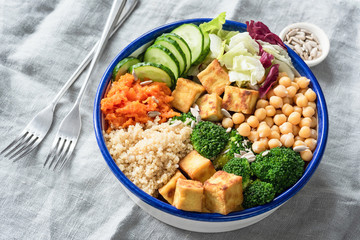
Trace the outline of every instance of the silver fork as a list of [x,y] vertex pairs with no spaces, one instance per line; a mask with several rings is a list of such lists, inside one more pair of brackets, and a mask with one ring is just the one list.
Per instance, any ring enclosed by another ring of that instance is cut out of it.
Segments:
[[[37,114],[16,138],[6,147],[0,152],[0,155],[4,154],[4,157],[8,157],[14,161],[14,162],[21,158],[30,152],[37,147],[44,138],[49,130],[52,124],[54,112],[56,106],[58,102],[71,85],[72,85],[79,76],[88,65],[90,62],[98,45],[99,41],[84,59],[76,70],[61,89],[55,97],[50,104]],[[122,18],[118,21],[111,34],[110,37],[115,33],[127,18],[128,18],[135,8],[139,0],[134,0],[129,8]]]
[[44,163],[44,168],[49,161],[48,169],[52,169],[51,168],[54,163],[53,171],[59,166],[59,172],[61,170],[70,157],[76,145],[80,134],[81,126],[80,104],[87,86],[89,82],[90,77],[94,69],[94,67],[98,61],[105,47],[107,41],[109,37],[111,31],[114,26],[116,21],[120,15],[125,5],[127,0],[123,0],[120,4],[120,0],[114,0],[112,7],[100,40],[87,74],[85,81],[82,86],[80,90],[79,94],[74,105],[70,111],[65,117],[61,123],[50,151]]

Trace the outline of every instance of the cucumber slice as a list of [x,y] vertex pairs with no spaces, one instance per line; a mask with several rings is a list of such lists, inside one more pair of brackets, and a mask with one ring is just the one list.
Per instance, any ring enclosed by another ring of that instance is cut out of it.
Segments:
[[173,74],[171,70],[165,66],[161,64],[142,62],[134,65],[130,67],[129,72],[133,72],[133,70],[135,74],[140,80],[149,79],[153,81],[162,82],[166,83],[167,87],[173,88],[175,85],[175,79]]
[[204,43],[202,51],[198,59],[194,64],[195,65],[199,64],[204,61],[204,60],[209,53],[210,51],[210,41],[209,34],[203,32],[204,39]]
[[186,66],[185,70],[183,74],[186,74],[189,69],[191,65],[191,60],[192,58],[191,51],[188,45],[183,38],[178,35],[174,33],[166,33],[161,36],[165,36],[170,38],[174,40],[178,43],[185,55],[186,59]]
[[202,52],[204,43],[204,37],[202,32],[198,26],[194,24],[183,24],[177,28],[172,31],[172,33],[174,33],[178,35],[184,39],[186,41],[190,48],[192,56],[192,61],[191,59],[192,64],[196,63]]
[[144,57],[144,61],[147,62],[156,63],[161,64],[169,68],[172,72],[176,80],[178,78],[179,74],[179,63],[175,56],[172,54],[170,50],[160,45],[151,45],[146,51]]
[[126,73],[131,66],[140,62],[137,58],[131,57],[127,57],[120,61],[115,67],[113,71],[113,75],[112,82],[115,81],[117,81],[120,77],[121,76]]
[[186,60],[185,55],[178,43],[174,40],[165,36],[161,36],[156,39],[154,44],[160,45],[165,47],[171,51],[174,56],[175,56],[179,63],[179,74],[182,74],[184,71],[186,67]]

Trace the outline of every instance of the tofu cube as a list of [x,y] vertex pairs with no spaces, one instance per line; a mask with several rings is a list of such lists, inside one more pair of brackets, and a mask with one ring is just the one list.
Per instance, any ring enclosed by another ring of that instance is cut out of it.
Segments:
[[226,86],[230,85],[229,76],[227,71],[222,67],[221,66],[217,59],[215,59],[207,66],[208,67],[197,75],[197,76],[202,84],[205,88],[208,93],[215,93],[220,96],[223,93]]
[[211,211],[225,215],[233,211],[241,209],[241,205],[243,200],[242,177],[222,171],[217,171],[211,178],[207,180],[204,184],[205,207]]
[[159,193],[171,204],[173,204],[174,195],[175,193],[176,183],[179,178],[184,179],[186,179],[184,175],[178,170],[177,170],[175,174],[169,181],[169,182],[159,189]]
[[211,121],[218,121],[222,120],[223,116],[222,111],[221,113],[222,103],[222,99],[217,94],[213,93],[211,94],[206,94],[197,100],[197,105],[199,106],[201,119]]
[[191,180],[185,180],[181,178],[180,177],[177,181],[176,186],[173,204],[177,209],[179,209],[187,211],[192,211],[201,212],[203,208],[203,188],[202,183],[197,181]]
[[205,88],[201,85],[190,80],[182,78],[177,79],[176,89],[172,92],[172,96],[174,97],[173,101],[171,103],[173,107],[184,113],[187,113],[194,102],[199,98],[201,94],[205,92]]
[[193,150],[180,161],[179,164],[180,169],[184,171],[192,180],[196,180],[201,182],[203,183],[213,175],[216,171],[211,161],[208,159],[202,156],[195,150]]
[[259,92],[255,90],[245,89],[233,86],[229,86],[225,87],[225,92],[223,97],[222,106],[224,108],[227,110],[237,112],[241,112],[245,114],[252,114],[254,110],[257,100],[259,96]]

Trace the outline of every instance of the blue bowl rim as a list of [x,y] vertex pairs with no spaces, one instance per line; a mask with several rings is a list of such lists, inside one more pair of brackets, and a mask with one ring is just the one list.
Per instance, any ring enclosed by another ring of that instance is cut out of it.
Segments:
[[[111,77],[112,71],[116,64],[122,59],[130,55],[138,48],[151,41],[163,32],[168,31],[182,24],[189,23],[198,24],[212,20],[211,18],[197,18],[178,21],[161,26],[150,31],[137,38],[124,48],[115,58],[106,70],[100,82],[95,96],[93,118],[95,134],[101,152],[105,160],[113,173],[124,186],[144,202],[159,210],[175,216],[187,219],[206,222],[223,222],[240,220],[250,218],[267,212],[281,205],[297,193],[309,180],[317,168],[324,153],[328,135],[328,115],[325,98],[318,82],[311,70],[301,58],[293,51],[288,47],[289,54],[296,68],[302,75],[310,79],[311,88],[317,93],[318,133],[317,146],[314,152],[313,157],[306,168],[303,175],[296,184],[278,196],[270,203],[260,206],[231,213],[227,215],[223,215],[215,213],[200,213],[183,211],[175,208],[171,205],[149,195],[143,191],[130,181],[120,170],[111,156],[106,146],[103,135],[100,103]],[[246,24],[235,21],[227,20],[223,28],[235,28],[239,30],[246,31]]]

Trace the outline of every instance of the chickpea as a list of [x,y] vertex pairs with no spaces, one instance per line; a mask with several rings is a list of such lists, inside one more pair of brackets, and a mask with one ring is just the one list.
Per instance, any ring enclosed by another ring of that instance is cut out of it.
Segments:
[[300,137],[301,136],[296,136],[294,139],[295,141],[300,140],[300,141],[304,141],[304,138]]
[[266,115],[270,117],[274,116],[276,113],[276,109],[273,107],[275,106],[269,105],[265,107]]
[[311,117],[311,123],[310,127],[313,128],[315,128],[317,125],[317,118],[315,117]]
[[266,117],[264,121],[266,122],[269,127],[272,127],[274,124],[273,118],[269,117]]
[[302,118],[299,124],[300,127],[304,127],[305,126],[309,127],[311,126],[311,122],[312,122],[311,118],[305,117],[306,118]]
[[296,125],[293,125],[293,132],[294,136],[297,136],[300,130],[300,127]]
[[316,99],[316,93],[310,88],[308,88],[305,93],[305,98],[306,96],[309,102],[314,102]]
[[283,124],[279,126],[280,132],[283,134],[292,133],[293,131],[293,126],[290,122],[287,122],[283,123]]
[[265,148],[268,149],[269,148],[268,145],[268,138],[261,138],[257,141],[263,142],[265,144]]
[[291,86],[291,82],[292,82],[290,78],[286,76],[287,77],[283,76],[285,77],[281,77],[279,80],[279,84],[285,86],[283,87],[287,87]]
[[311,152],[308,148],[307,150],[300,152],[300,154],[301,158],[305,161],[310,161],[312,159],[313,155],[312,150]]
[[222,126],[226,129],[228,128],[232,128],[234,124],[232,119],[230,118],[225,118],[227,117],[223,118],[222,122]]
[[256,108],[254,115],[256,116],[259,121],[261,121],[265,119],[267,115],[266,112],[265,108],[258,108],[257,110]]
[[282,146],[282,145],[279,139],[270,139],[268,142],[269,148],[271,149],[273,148]]
[[307,88],[303,89],[298,90],[298,93],[302,94],[303,95],[304,95],[307,89]]
[[271,134],[269,135],[269,139],[280,139],[280,133],[276,131],[271,131]]
[[300,107],[306,107],[308,105],[308,101],[306,97],[305,96],[301,94],[301,95],[297,97],[295,101],[297,106]]
[[287,104],[284,104],[282,108],[282,112],[287,116],[289,116],[294,110],[293,106],[289,105],[291,104],[285,103]]
[[256,104],[256,108],[258,109],[259,108],[264,108],[269,105],[269,102],[267,100],[263,99],[259,99]]
[[249,136],[248,137],[249,140],[253,142],[257,141],[259,139],[259,135],[257,131],[253,130],[254,131],[251,131]]
[[247,119],[247,123],[253,128],[254,128],[258,127],[259,123],[259,119],[258,121],[257,117],[253,116],[251,116]]
[[232,119],[235,125],[236,124],[241,124],[243,121],[244,123],[245,117],[242,113],[234,113],[232,117]]
[[287,73],[285,72],[280,72],[278,75],[278,79],[282,78],[283,77],[288,77]]
[[286,133],[288,134],[283,134],[280,138],[280,140],[283,146],[288,147],[289,147],[293,146],[294,142],[294,135],[291,133]]
[[262,121],[260,122],[258,127],[259,127],[263,125],[267,125],[268,124],[264,121]]
[[293,98],[296,94],[298,89],[294,86],[291,85],[287,87],[288,97]]
[[291,82],[291,86],[295,87],[296,89],[296,91],[300,88],[296,82]]
[[277,125],[273,125],[271,128],[272,131],[275,131],[279,133],[280,135],[280,130],[278,126]]
[[316,103],[314,102],[308,102],[308,106],[312,107],[315,111],[316,109]]
[[275,96],[271,96],[269,101],[271,105],[275,107],[276,108],[281,108],[283,105],[283,101],[281,97]]
[[282,85],[279,85],[275,87],[274,90],[275,95],[282,98],[287,96],[287,92],[286,87]]
[[293,148],[299,146],[306,146],[306,145],[303,141],[299,140],[296,140],[293,145]]
[[313,151],[315,150],[317,142],[315,139],[311,138],[306,138],[308,139],[305,139],[304,143],[305,143],[307,147],[309,147],[310,150]]
[[304,117],[309,117],[311,118],[315,113],[315,111],[312,107],[308,106],[306,107],[304,107],[302,113]]
[[293,102],[293,98],[288,97],[284,97],[286,98],[283,98],[283,103],[286,104],[291,104],[292,106]]
[[259,137],[264,138],[262,137],[267,137],[271,134],[271,130],[269,126],[266,124],[261,124],[263,125],[259,126],[257,130],[259,134]]
[[294,106],[294,112],[296,112],[300,113],[301,116],[302,113],[302,108],[297,106]]
[[287,120],[285,115],[283,114],[278,114],[274,116],[274,123],[278,126],[282,125]]
[[266,96],[268,100],[269,99],[273,96],[275,96],[274,90],[272,89],[271,89],[267,92]]
[[301,118],[301,114],[295,111],[293,112],[289,115],[288,120],[291,124],[296,125],[300,123]]
[[303,138],[309,138],[311,135],[311,130],[308,126],[305,126],[301,127],[301,128],[299,132],[299,136]]
[[297,79],[296,83],[298,84],[300,88],[307,88],[310,82],[310,80],[305,77],[301,77]]
[[315,129],[311,129],[311,133],[310,137],[316,139],[317,139],[317,131]]
[[260,141],[255,141],[252,145],[252,150],[256,153],[261,153],[261,152],[266,150],[266,146],[264,142]]
[[246,136],[246,137],[250,135],[251,128],[249,124],[244,122],[245,123],[240,124],[240,125],[237,130],[240,135],[245,136]]

